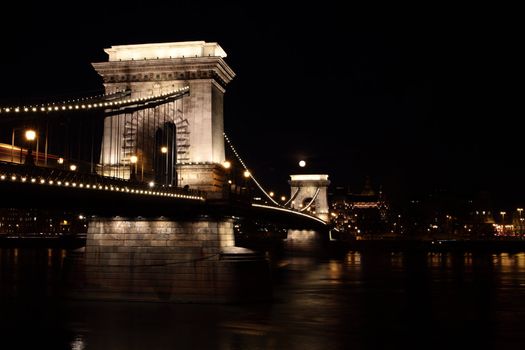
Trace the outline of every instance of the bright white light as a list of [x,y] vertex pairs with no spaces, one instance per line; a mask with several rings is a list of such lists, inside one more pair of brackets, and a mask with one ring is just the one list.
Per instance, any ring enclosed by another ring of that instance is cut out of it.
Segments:
[[224,163],[223,161],[223,166],[225,169],[229,169],[231,167],[231,163],[229,161],[225,161]]
[[130,158],[130,162],[134,164],[137,163],[138,159],[139,158],[135,155],[132,155]]
[[161,149],[161,153],[166,154],[168,152],[168,148],[166,146],[162,146]]
[[317,181],[324,180],[328,180],[328,175],[322,174],[301,174],[297,175],[290,175],[292,181],[301,181],[308,180]]
[[76,171],[77,167],[75,164],[71,164],[70,166],[70,170],[72,171]]
[[155,183],[152,181],[150,182],[149,183],[149,187],[154,187]]
[[26,130],[25,134],[25,138],[29,141],[31,141],[35,140],[36,136],[36,132],[33,130]]
[[300,160],[302,161],[299,161],[299,166],[301,167],[305,167],[306,166],[306,162],[304,160]]

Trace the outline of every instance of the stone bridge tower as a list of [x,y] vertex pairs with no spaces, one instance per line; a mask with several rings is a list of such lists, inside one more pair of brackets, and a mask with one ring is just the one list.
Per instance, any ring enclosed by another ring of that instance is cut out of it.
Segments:
[[306,213],[310,213],[327,222],[329,221],[329,208],[327,196],[327,189],[330,183],[328,179],[328,175],[310,174],[298,174],[296,175],[290,175],[291,179],[289,183],[291,187],[291,207],[297,210],[301,210]]
[[[225,153],[223,133],[223,97],[226,85],[236,76],[224,60],[226,53],[217,43],[209,43],[202,41],[113,46],[104,50],[109,56],[108,62],[93,63],[93,67],[103,79],[106,93],[113,93],[124,90],[131,90],[131,98],[145,98],[167,93],[189,85],[189,95],[184,97],[177,107],[159,106],[152,108],[155,115],[163,117],[164,123],[168,120],[176,132],[176,144],[172,158],[175,159],[169,171],[177,174],[176,185],[217,193],[222,190],[223,180],[222,164],[225,159]],[[132,122],[125,126],[118,116],[106,116],[104,124],[104,134],[102,143],[101,164],[118,164],[129,162],[131,158],[120,145],[119,140],[128,137],[127,144],[137,145],[139,167],[151,170],[153,162],[144,150],[149,142],[136,140],[139,130],[147,128],[151,139],[155,137],[157,130],[153,130],[150,122],[138,111],[132,115]],[[116,176],[127,178],[132,177],[129,173]],[[146,181],[150,180],[152,176],[146,170]],[[154,140],[150,140],[149,145],[156,144]],[[128,136],[122,132],[128,129]],[[101,171],[106,175],[114,175]]]

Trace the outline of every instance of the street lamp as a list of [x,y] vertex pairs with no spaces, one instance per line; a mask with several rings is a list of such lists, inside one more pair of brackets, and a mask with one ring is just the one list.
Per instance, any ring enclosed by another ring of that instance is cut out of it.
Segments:
[[26,130],[25,133],[25,137],[26,139],[29,143],[28,151],[25,160],[25,165],[34,165],[35,163],[34,158],[32,152],[32,142],[35,140],[36,136],[36,132],[33,130]]
[[130,158],[131,167],[130,172],[130,180],[132,181],[136,181],[136,166],[138,159],[139,158],[135,155],[132,155]]
[[161,149],[161,153],[164,155],[165,159],[165,165],[164,174],[165,178],[164,182],[165,186],[167,186],[169,182],[169,175],[170,173],[168,167],[169,169],[169,159],[167,154],[168,152],[168,147],[166,146],[162,146]]
[[523,233],[523,229],[522,224],[523,226],[523,221],[522,214],[523,208],[517,208],[517,210],[519,214],[519,232],[517,232],[521,235]]
[[505,211],[501,211],[500,213],[502,216],[502,234],[506,233],[505,232],[505,225],[504,218],[506,213]]
[[243,173],[243,179],[244,177],[243,186],[241,190],[242,191],[246,191],[244,192],[248,195],[250,195],[251,190],[250,187],[251,187],[249,182],[248,181],[251,175],[250,171],[246,169]]

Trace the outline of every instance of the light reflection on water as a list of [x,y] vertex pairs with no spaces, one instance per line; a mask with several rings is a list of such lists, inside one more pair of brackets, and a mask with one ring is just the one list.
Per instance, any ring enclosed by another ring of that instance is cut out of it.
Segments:
[[274,300],[266,303],[233,305],[175,304],[84,301],[65,300],[59,297],[64,275],[68,268],[69,252],[64,250],[0,248],[0,348],[8,348],[7,343],[14,342],[20,347],[86,350],[91,349],[295,349],[397,349],[418,348],[445,349],[452,344],[472,348],[502,348],[525,343],[522,325],[525,319],[525,253],[489,252],[415,252],[352,251],[341,257],[306,257],[286,256],[273,260]]
[[70,344],[71,344],[71,350],[85,350],[85,347],[84,338],[82,334],[76,334]]

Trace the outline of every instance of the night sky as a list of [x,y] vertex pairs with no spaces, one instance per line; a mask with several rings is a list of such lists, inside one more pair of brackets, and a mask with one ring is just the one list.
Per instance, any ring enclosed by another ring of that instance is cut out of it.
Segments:
[[299,170],[297,163],[302,159],[307,161],[308,171],[328,173],[334,185],[348,186],[353,191],[359,191],[367,175],[376,189],[381,185],[386,195],[395,198],[407,198],[438,190],[475,196],[481,191],[489,191],[497,204],[521,203],[525,195],[523,131],[523,109],[518,97],[522,75],[519,50],[523,41],[519,33],[518,10],[511,8],[450,4],[383,7],[379,4],[367,7],[349,2],[324,1],[290,6],[283,1],[247,2],[246,6],[220,0],[212,4],[194,1],[174,1],[158,4],[153,1],[71,3],[68,7],[43,2],[3,11],[0,25],[2,40],[0,101],[4,104],[28,103],[38,100],[59,100],[74,95],[90,95],[101,92],[102,84],[90,63],[108,60],[102,49],[115,45],[197,40],[219,43],[228,54],[226,60],[237,75],[227,89],[225,100],[225,129],[255,176],[267,187],[286,188],[288,175]]

